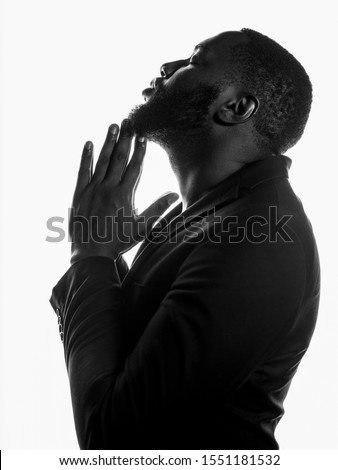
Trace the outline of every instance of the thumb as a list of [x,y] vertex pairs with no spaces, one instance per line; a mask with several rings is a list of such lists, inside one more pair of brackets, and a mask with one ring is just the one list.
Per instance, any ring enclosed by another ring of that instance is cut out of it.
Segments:
[[143,217],[145,225],[144,227],[146,234],[150,230],[156,221],[173,203],[179,199],[179,195],[173,192],[169,192],[164,194],[155,201],[146,209],[140,214],[140,217]]

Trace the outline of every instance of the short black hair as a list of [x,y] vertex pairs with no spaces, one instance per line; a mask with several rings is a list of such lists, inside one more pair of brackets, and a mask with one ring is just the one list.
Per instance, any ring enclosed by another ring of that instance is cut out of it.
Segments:
[[272,39],[256,31],[244,27],[241,31],[249,39],[248,43],[231,46],[230,78],[237,83],[241,84],[255,95],[260,100],[260,107],[257,113],[253,118],[254,128],[259,148],[271,149],[281,154],[296,144],[302,135],[309,116],[312,100],[312,86],[309,78],[304,68],[292,54]]

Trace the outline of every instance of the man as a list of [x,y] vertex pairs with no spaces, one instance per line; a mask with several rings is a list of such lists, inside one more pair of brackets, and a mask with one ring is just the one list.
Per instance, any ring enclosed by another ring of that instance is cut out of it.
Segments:
[[[255,31],[244,29],[239,32],[227,32],[199,43],[190,58],[164,64],[160,74],[144,92],[145,103],[135,108],[119,129],[116,124],[111,125],[93,174],[93,145],[88,141],[84,149],[74,196],[70,230],[72,238],[71,266],[53,290],[51,302],[58,316],[69,376],[76,429],[80,448],[89,449],[279,449],[273,432],[283,413],[283,402],[298,364],[308,347],[316,322],[319,297],[319,261],[311,226],[288,181],[289,158],[282,154],[301,138],[310,111],[312,90],[308,76],[299,62],[277,43]],[[164,195],[141,214],[136,213],[133,200],[145,153],[147,138],[165,147],[179,183],[182,201],[163,218],[157,220],[178,197],[172,193]],[[145,239],[129,270],[121,255],[141,239]],[[132,157],[127,164],[134,135],[135,143]]]

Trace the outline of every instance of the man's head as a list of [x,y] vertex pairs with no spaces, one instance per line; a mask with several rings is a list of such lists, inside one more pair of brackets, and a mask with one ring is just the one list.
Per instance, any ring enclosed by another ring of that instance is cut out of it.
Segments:
[[161,68],[161,76],[152,81],[152,88],[148,88],[142,92],[147,102],[135,108],[130,115],[136,132],[141,133],[150,139],[168,147],[177,143],[182,144],[194,138],[208,140],[235,139],[248,142],[261,151],[267,152],[282,153],[295,144],[302,135],[309,115],[312,98],[312,89],[310,81],[302,65],[284,48],[266,36],[249,29],[243,29],[239,32],[226,32],[204,41],[197,46],[190,58],[164,64]]

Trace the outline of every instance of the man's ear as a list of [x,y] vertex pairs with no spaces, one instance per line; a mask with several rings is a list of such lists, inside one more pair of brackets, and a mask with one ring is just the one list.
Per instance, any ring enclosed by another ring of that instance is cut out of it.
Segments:
[[225,124],[238,124],[246,122],[249,119],[256,113],[260,105],[259,101],[255,96],[251,95],[245,95],[237,99],[233,99],[223,102],[216,111],[216,115],[219,121]]

